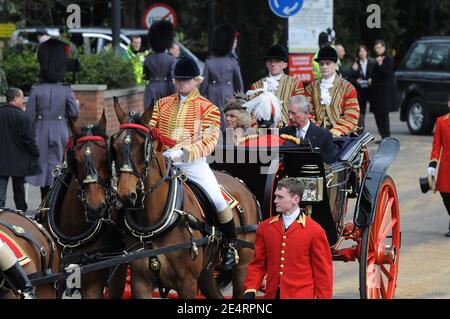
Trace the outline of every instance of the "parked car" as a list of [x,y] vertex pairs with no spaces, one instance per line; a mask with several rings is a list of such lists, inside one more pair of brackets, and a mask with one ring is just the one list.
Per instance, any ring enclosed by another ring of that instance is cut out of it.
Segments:
[[[73,28],[68,30],[70,41],[78,48],[83,46],[85,54],[95,54],[104,50],[109,45],[112,43],[112,29],[101,27],[97,28],[93,27],[87,28]],[[37,34],[43,30],[53,37],[61,37],[62,29],[55,27],[36,27],[34,28],[30,28],[18,29],[14,31],[10,42],[10,46],[15,46],[20,44],[25,45],[36,46],[38,43]],[[130,44],[132,36],[141,36],[142,40],[142,47],[144,50],[149,49],[147,38],[148,29],[130,29],[122,28],[120,35],[120,53],[122,54],[127,50],[127,46]],[[177,41],[176,42],[180,48],[181,56],[188,56],[195,60],[200,68],[200,72],[203,73],[204,63],[183,45]]]
[[432,132],[436,118],[441,115],[448,113],[448,108],[447,104],[450,91],[450,37],[424,37],[413,44],[404,59],[401,65],[395,73],[395,79],[397,91],[397,102],[400,107],[400,117],[401,121],[406,121],[409,129],[412,134],[427,134]]

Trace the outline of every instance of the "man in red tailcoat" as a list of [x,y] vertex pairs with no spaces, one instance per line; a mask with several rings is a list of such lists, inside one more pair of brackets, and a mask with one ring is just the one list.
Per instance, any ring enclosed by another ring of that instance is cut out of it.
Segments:
[[302,212],[299,207],[304,188],[304,183],[295,178],[285,178],[278,183],[275,195],[276,210],[280,215],[268,219],[259,225],[256,236],[254,257],[248,268],[245,286],[244,299],[254,299],[267,273],[265,298],[270,299],[315,299],[328,299],[332,297],[333,280],[332,259],[329,244],[324,230],[313,220]]

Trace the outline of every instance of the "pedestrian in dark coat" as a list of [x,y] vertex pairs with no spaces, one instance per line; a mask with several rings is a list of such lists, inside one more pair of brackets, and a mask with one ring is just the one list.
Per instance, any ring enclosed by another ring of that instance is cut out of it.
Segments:
[[39,164],[39,151],[34,138],[34,133],[30,121],[23,110],[24,106],[24,98],[23,93],[20,89],[14,88],[7,89],[7,103],[0,108],[0,135],[2,139],[0,146],[0,207],[4,207],[6,202],[7,188],[9,177],[12,177],[14,200],[17,209],[27,211],[27,204],[25,198],[25,190],[24,185],[26,176],[36,175],[42,173]]
[[199,88],[202,95],[219,107],[221,114],[221,130],[226,128],[224,117],[224,108],[227,100],[233,97],[235,92],[243,91],[243,82],[238,61],[231,56],[233,46],[237,33],[235,29],[228,25],[220,25],[214,30],[212,54],[206,61],[203,74],[204,80]]
[[154,23],[151,26],[148,33],[148,40],[153,52],[152,54],[147,56],[144,61],[144,79],[149,82],[146,86],[144,94],[144,108],[147,109],[152,102],[173,94],[175,92],[173,83],[172,82],[172,76],[176,60],[173,56],[168,53],[167,51],[172,44],[174,39],[174,32],[172,24],[168,21],[162,20]]
[[374,115],[379,132],[382,138],[389,137],[390,133],[389,112],[396,111],[395,100],[394,67],[393,59],[386,52],[386,46],[384,40],[378,40],[375,42],[374,49],[377,55],[376,62],[372,73],[371,90],[371,111]]
[[41,156],[39,161],[42,171],[40,175],[33,176],[26,179],[29,184],[41,187],[41,197],[44,198],[53,180],[52,170],[62,162],[66,145],[69,137],[67,122],[68,117],[76,120],[79,114],[79,106],[72,89],[62,84],[65,75],[67,55],[66,54],[66,44],[56,39],[50,39],[39,45],[38,57],[41,68],[41,73],[42,83],[33,85],[26,106],[26,114],[31,121],[36,136],[36,140]]
[[360,109],[360,114],[358,126],[364,131],[366,108],[367,104],[370,100],[370,91],[369,82],[371,82],[372,71],[375,66],[375,61],[368,57],[368,50],[366,46],[360,45],[358,49],[356,61],[352,64],[349,70],[348,77],[348,81],[353,84],[357,91],[357,95]]

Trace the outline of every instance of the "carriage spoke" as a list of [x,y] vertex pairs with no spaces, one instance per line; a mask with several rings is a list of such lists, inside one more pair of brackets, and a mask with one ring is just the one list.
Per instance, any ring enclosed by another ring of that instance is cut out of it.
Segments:
[[382,271],[388,279],[390,281],[394,280],[393,279],[393,277],[388,270],[384,265],[379,265]]
[[392,229],[396,224],[397,223],[397,219],[395,218],[393,218],[389,224],[380,236],[380,239],[384,239],[381,241],[385,242],[383,241],[385,240],[387,235]]
[[387,290],[384,283],[383,279],[380,276],[380,285],[381,283],[379,290],[381,294],[381,298],[384,299],[388,298],[387,297]]

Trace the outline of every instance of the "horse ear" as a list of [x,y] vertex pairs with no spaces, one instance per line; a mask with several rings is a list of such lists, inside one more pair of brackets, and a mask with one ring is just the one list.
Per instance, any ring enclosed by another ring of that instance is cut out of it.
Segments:
[[114,108],[115,112],[120,124],[126,123],[127,119],[127,115],[126,114],[122,109],[118,101],[118,97],[116,96],[113,97],[114,101]]
[[75,119],[70,117],[69,119],[69,123],[72,133],[76,136],[80,136],[81,134],[81,129],[79,125],[78,125],[76,120]]
[[104,130],[106,131],[107,120],[106,119],[105,109],[103,109],[102,115],[100,119],[97,124],[100,127]]
[[145,124],[149,124],[152,118],[152,116],[154,108],[154,102],[153,100],[150,104],[149,108],[144,112],[142,116],[142,120]]

